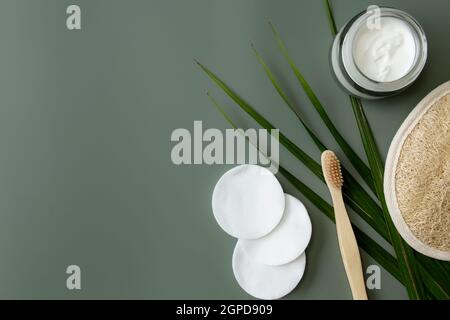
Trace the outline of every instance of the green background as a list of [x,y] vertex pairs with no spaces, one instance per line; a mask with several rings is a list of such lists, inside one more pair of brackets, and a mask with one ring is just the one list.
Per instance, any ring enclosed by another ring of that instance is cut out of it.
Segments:
[[[257,62],[250,47],[250,41],[260,50],[313,128],[329,146],[335,144],[300,89],[278,50],[267,23],[269,19],[276,25],[299,66],[343,134],[362,156],[363,151],[348,99],[334,82],[329,70],[328,55],[331,38],[322,1],[312,0],[148,0],[121,1],[115,0],[1,0],[0,10],[0,298],[132,298],[233,299],[250,298],[237,284],[232,274],[231,258],[235,240],[222,232],[213,218],[210,202],[213,187],[218,179],[230,166],[174,166],[170,159],[172,131],[177,128],[193,129],[193,120],[202,120],[204,128],[228,128],[204,94],[209,87],[219,100],[228,105],[242,127],[254,127],[252,120],[238,111],[206,78],[193,61],[194,57],[211,67],[288,136],[317,159],[319,155],[304,131],[274,91]],[[448,58],[450,54],[448,13],[450,1],[392,0],[375,3],[404,9],[418,19],[427,33],[429,42],[429,63],[418,82],[399,97],[364,103],[383,156],[387,153],[390,141],[403,120],[422,97],[439,84],[449,79]],[[333,223],[306,201],[313,224],[313,237],[307,252],[307,270],[301,283],[288,299],[351,299],[339,253]],[[326,188],[283,149],[280,162],[328,200]],[[356,0],[333,0],[338,27],[373,2]],[[382,289],[368,292],[371,298],[398,299],[407,297],[404,288],[382,269]],[[65,26],[67,5],[80,4],[82,12],[82,31],[68,31]],[[71,264],[80,265],[82,272],[82,291],[66,290],[66,267]],[[303,198],[282,180],[286,191]],[[374,262],[363,253],[365,266]]]

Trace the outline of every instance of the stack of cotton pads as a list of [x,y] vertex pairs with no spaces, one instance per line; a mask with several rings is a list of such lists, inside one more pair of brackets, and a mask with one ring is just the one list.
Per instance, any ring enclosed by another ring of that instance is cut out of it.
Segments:
[[212,206],[214,215],[218,223],[225,232],[238,239],[233,255],[232,264],[235,277],[240,286],[249,294],[259,299],[278,299],[288,294],[298,285],[304,273],[306,262],[305,250],[311,238],[312,227],[306,208],[299,200],[283,192],[282,188],[275,176],[266,168],[255,165],[241,165],[230,170],[221,177],[215,187],[212,199]]

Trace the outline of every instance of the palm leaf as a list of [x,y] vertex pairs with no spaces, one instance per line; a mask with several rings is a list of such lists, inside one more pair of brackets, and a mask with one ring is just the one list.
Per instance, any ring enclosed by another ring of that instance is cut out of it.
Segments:
[[[282,99],[286,104],[294,113],[316,145],[320,152],[322,152],[328,149],[320,140],[309,127],[296,109],[292,104],[283,90],[265,61],[253,45],[251,45],[259,62],[263,68],[270,81]],[[365,202],[369,196],[363,189],[345,167],[342,165],[342,170],[345,180],[349,185],[356,186],[351,193],[351,199],[346,200],[351,203],[353,208],[358,206],[358,198]],[[373,202],[368,202],[372,210],[377,214],[371,218],[377,220],[381,227],[377,230],[387,241],[389,238],[385,228],[382,227],[384,222],[383,216],[381,209]],[[357,211],[363,210],[360,207]]]
[[[216,79],[220,83],[219,87],[221,87],[242,109],[248,113],[259,123],[266,129],[269,130],[274,128],[269,122],[258,113],[224,83],[205,67],[203,66],[204,70],[211,76],[213,76],[213,81],[217,84]],[[445,268],[438,264],[436,268],[428,270],[426,267],[427,258],[423,257],[422,270],[428,274],[427,289],[432,292],[435,292],[432,297],[436,298],[444,296],[450,297],[448,287],[448,282],[442,282],[441,278],[436,276],[434,272],[442,271]],[[326,202],[317,201],[313,194],[309,190],[304,188],[300,188],[304,184],[297,183],[293,176],[288,174],[282,170],[280,170],[287,178],[290,182],[297,185],[308,199],[319,208],[323,212],[328,213]],[[361,236],[360,242],[363,249],[367,249],[368,241],[372,249],[368,249],[368,253],[374,257],[378,254],[377,262],[381,259],[387,259],[382,263],[379,264],[383,266],[388,270],[393,269],[385,265],[388,263],[392,263],[392,259],[387,258],[381,253],[373,248],[373,240]],[[364,216],[365,212],[360,210],[355,212],[359,214],[378,232],[381,227],[381,230],[385,230],[385,225],[380,226],[375,224],[366,216]],[[232,123],[231,119],[222,109],[218,109],[227,120]],[[393,272],[399,272],[392,275],[398,279],[400,274],[398,267]],[[289,148],[287,149],[295,155],[295,151]],[[439,288],[441,290],[438,295],[436,292]],[[428,285],[433,288],[429,290]],[[346,202],[350,199],[346,198]],[[445,273],[441,277],[445,277]],[[441,266],[441,269],[436,269]]]
[[[401,273],[400,273],[396,259],[383,248],[352,223],[353,230],[359,246],[392,275],[399,281],[402,282]],[[279,168],[280,174],[284,176],[290,183],[312,203],[318,208],[331,220],[335,223],[333,207],[288,171],[281,166]]]
[[[343,191],[345,200],[352,209],[357,213],[382,236],[388,240],[388,236],[386,232],[381,210],[375,202],[351,176],[346,176],[347,181],[344,185]],[[265,129],[269,131],[276,128],[248,103],[237,94],[214,73],[205,66],[197,61],[197,63],[219,88],[220,88],[243,110],[247,113],[259,124]],[[324,180],[320,164],[313,159],[290,140],[280,131],[279,138],[280,143],[287,149],[324,183]]]
[[346,141],[334,125],[328,115],[325,109],[312,89],[299,70],[290,56],[286,47],[283,41],[272,23],[269,23],[273,33],[282,53],[286,59],[300,84],[310,101],[341,149],[358,172],[367,185],[375,192],[375,187],[371,178],[371,173],[369,168],[361,159]]
[[262,66],[266,74],[274,87],[280,96],[286,104],[292,111],[305,129],[316,145],[318,149],[322,152],[328,149],[320,140],[311,129],[304,120],[296,108],[292,104],[287,96],[284,92],[270,69],[262,57],[252,44],[252,47],[258,60]]
[[360,132],[364,147],[371,169],[377,195],[381,202],[388,232],[390,236],[392,244],[395,250],[400,268],[405,278],[405,284],[411,299],[421,299],[425,297],[424,293],[423,286],[412,249],[408,246],[400,236],[393,223],[386,205],[383,188],[383,176],[384,172],[382,163],[381,156],[376,145],[374,137],[362,107],[361,100],[354,97],[350,97],[358,127]]
[[330,30],[333,36],[337,35],[338,32],[335,21],[331,6],[328,0],[324,0],[325,5],[326,9],[327,16],[329,24]]
[[449,300],[450,296],[442,284],[446,282],[439,282],[435,280],[425,268],[422,264],[418,264],[418,268],[422,277],[424,283],[428,292],[431,296],[432,299]]

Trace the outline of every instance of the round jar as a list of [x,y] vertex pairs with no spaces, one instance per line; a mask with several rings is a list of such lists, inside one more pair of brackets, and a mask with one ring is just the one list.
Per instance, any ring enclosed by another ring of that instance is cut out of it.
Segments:
[[331,64],[335,77],[340,85],[350,94],[361,98],[372,99],[382,98],[394,95],[407,88],[417,79],[424,67],[427,59],[427,42],[425,33],[419,23],[410,15],[400,10],[386,7],[376,7],[376,9],[362,12],[349,21],[336,36],[331,49]]

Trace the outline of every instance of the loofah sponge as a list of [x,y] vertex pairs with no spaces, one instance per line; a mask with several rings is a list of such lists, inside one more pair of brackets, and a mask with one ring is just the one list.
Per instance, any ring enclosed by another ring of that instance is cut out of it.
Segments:
[[400,127],[391,144],[386,162],[384,185],[386,201],[392,219],[399,233],[408,244],[416,250],[428,256],[450,262],[450,81],[435,89],[418,104]]
[[425,244],[443,251],[450,251],[450,94],[447,94],[434,103],[430,108],[421,118],[405,140],[398,161],[395,176],[395,184],[398,206],[406,223],[414,235]]

